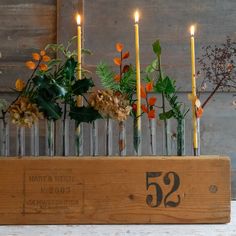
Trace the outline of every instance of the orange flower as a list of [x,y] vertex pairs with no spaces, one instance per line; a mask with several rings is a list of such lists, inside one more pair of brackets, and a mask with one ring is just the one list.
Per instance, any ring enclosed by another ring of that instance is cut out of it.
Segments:
[[155,110],[153,109],[149,111],[148,114],[148,118],[151,119],[155,118]]
[[41,57],[42,56],[46,55],[46,51],[45,50],[41,50],[40,53]]
[[201,118],[203,114],[204,110],[202,107],[198,107],[200,108],[197,108],[196,114],[197,118]]
[[48,66],[45,64],[40,64],[39,67],[41,71],[47,71],[48,70]]
[[128,51],[123,54],[122,59],[125,59],[129,58],[130,55]]
[[49,56],[45,55],[44,55],[42,59],[44,62],[49,62],[51,59]]
[[145,99],[147,95],[146,96],[146,92],[143,86],[142,85],[140,90],[141,94],[141,97]]
[[153,81],[149,82],[146,84],[146,90],[147,92],[151,92],[153,89]]
[[39,61],[40,59],[40,55],[37,53],[32,53],[32,56],[35,61]]
[[115,75],[114,79],[115,79],[116,82],[119,82],[121,78],[119,74]]
[[32,61],[28,61],[25,63],[28,68],[32,70],[34,70],[36,67],[35,63]]
[[150,99],[149,97],[148,103],[150,106],[154,106],[156,102],[156,97],[151,97]]
[[146,113],[148,112],[148,110],[146,106],[147,105],[142,104],[141,107],[142,111]]
[[122,65],[121,64],[121,59],[116,57],[116,58],[113,59],[114,63],[118,66]]
[[25,86],[25,82],[23,80],[19,79],[17,79],[15,83],[15,87],[17,91],[21,92],[24,88]]
[[120,43],[117,43],[116,45],[116,49],[119,53],[120,52],[123,50],[124,45]]

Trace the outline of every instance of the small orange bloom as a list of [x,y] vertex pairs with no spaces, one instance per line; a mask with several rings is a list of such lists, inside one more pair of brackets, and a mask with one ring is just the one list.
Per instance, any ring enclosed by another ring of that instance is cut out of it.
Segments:
[[140,90],[141,94],[141,97],[145,99],[147,95],[146,96],[146,92],[143,86],[142,85]]
[[32,56],[35,61],[39,61],[40,59],[40,55],[37,53],[32,53]]
[[44,55],[42,59],[44,62],[49,62],[51,59],[49,56],[45,55]]
[[21,92],[24,88],[25,86],[25,82],[23,80],[19,79],[17,79],[15,83],[15,87],[17,91]]
[[116,45],[116,49],[119,53],[120,52],[123,50],[124,45],[120,43],[117,43]]
[[142,111],[146,113],[148,112],[148,110],[146,106],[147,105],[142,104],[141,107]]
[[153,89],[153,81],[149,82],[146,84],[146,90],[147,92],[151,92]]
[[47,71],[48,70],[48,66],[45,64],[40,64],[39,67],[41,71]]
[[115,79],[116,82],[119,82],[121,78],[119,74],[115,75],[114,79]]
[[41,50],[40,53],[41,57],[42,56],[46,55],[46,51],[45,50]]
[[36,64],[32,61],[28,61],[25,63],[28,68],[32,70],[34,70],[36,68]]
[[128,56],[130,56],[129,51],[127,51],[123,54],[122,59],[126,59],[130,57]]
[[122,65],[121,64],[121,59],[116,57],[116,58],[113,59],[114,63],[118,66]]
[[204,110],[202,107],[198,107],[200,108],[197,108],[196,114],[197,118],[201,118],[203,114]]
[[153,109],[149,111],[148,114],[148,118],[150,119],[154,119],[155,117],[155,110]]
[[156,97],[151,97],[150,99],[149,97],[148,103],[150,106],[154,106],[156,102]]

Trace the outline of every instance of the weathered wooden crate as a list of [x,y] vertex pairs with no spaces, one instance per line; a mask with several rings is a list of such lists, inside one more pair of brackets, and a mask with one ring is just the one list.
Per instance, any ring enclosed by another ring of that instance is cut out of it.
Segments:
[[60,157],[54,158],[25,158],[21,159],[13,158],[0,159],[0,224],[97,224],[162,223],[226,223],[230,221],[230,161],[229,157],[211,156],[189,157],[128,157],[124,158],[112,157],[102,157],[64,158]]

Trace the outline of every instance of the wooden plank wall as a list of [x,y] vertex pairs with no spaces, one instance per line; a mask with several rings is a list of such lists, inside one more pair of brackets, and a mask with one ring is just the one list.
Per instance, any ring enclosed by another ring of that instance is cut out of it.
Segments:
[[[125,44],[125,48],[131,52],[131,62],[134,63],[134,43],[133,14],[134,10],[138,8],[141,12],[140,27],[140,41],[141,59],[142,69],[154,58],[151,48],[152,43],[158,38],[161,40],[163,51],[163,62],[165,73],[177,80],[177,84],[180,88],[180,95],[181,99],[190,105],[187,99],[187,94],[191,87],[191,73],[190,58],[189,35],[189,26],[193,23],[197,23],[196,42],[196,55],[198,58],[201,54],[201,46],[220,43],[225,41],[227,35],[236,41],[236,0],[227,0],[223,1],[219,0],[180,0],[176,1],[170,0],[137,0],[133,1],[119,0],[97,0],[95,1],[84,1],[85,29],[85,33],[84,42],[85,46],[93,51],[95,55],[85,58],[85,62],[93,72],[96,64],[102,60],[113,64],[112,59],[116,56],[115,45],[116,42],[121,42]],[[233,196],[236,197],[236,148],[235,144],[236,136],[236,128],[235,121],[236,115],[235,108],[232,104],[234,93],[219,93],[211,102],[205,110],[204,116],[201,122],[201,148],[202,154],[225,154],[231,156],[232,162]],[[191,154],[191,118],[189,113],[186,123],[186,135],[187,153]],[[146,122],[143,122],[144,139],[143,150],[148,151],[148,138]],[[158,133],[158,149],[162,147],[162,140]],[[171,132],[176,132],[172,127]],[[208,95],[207,92],[204,97]]]
[[14,86],[14,82],[17,77],[19,77],[26,80],[29,75],[29,71],[25,68],[24,63],[25,61],[30,59],[31,53],[45,47],[47,43],[56,41],[56,0],[44,0],[40,1],[30,0],[23,1],[17,0],[1,0],[0,5],[0,57],[0,90],[3,92],[9,91]]
[[[43,0],[39,1],[33,0],[27,0],[23,1],[17,0],[1,0],[0,3],[0,98],[4,98],[10,101],[14,99],[15,95],[12,90],[14,87],[16,78],[20,78],[26,81],[29,77],[31,73],[25,66],[25,61],[30,60],[32,52],[36,52],[44,48],[49,43],[56,43],[57,15],[56,0]],[[10,133],[12,142],[10,146],[12,153],[15,153],[15,137],[16,128],[12,125]],[[40,141],[44,145],[44,140],[42,136]],[[27,137],[31,131],[26,130]]]
[[[1,0],[0,7],[0,85],[1,96],[5,96],[11,100],[11,96],[9,88],[14,86],[14,82],[17,77],[26,79],[30,72],[24,67],[24,63],[29,57],[32,52],[41,48],[50,42],[65,42],[76,34],[75,17],[77,10],[84,13],[84,46],[94,52],[93,56],[85,57],[84,61],[88,68],[94,71],[96,64],[102,60],[112,64],[112,59],[116,55],[114,46],[116,42],[123,42],[131,54],[131,62],[134,63],[133,11],[138,8],[141,10],[140,32],[141,63],[143,68],[154,58],[151,49],[151,45],[155,39],[160,38],[163,48],[163,61],[165,72],[177,80],[177,84],[181,89],[180,98],[187,103],[187,94],[191,86],[190,76],[189,25],[197,21],[196,46],[197,57],[201,55],[201,46],[223,42],[227,35],[236,40],[235,30],[236,26],[236,0],[221,0],[181,0],[177,1],[169,0],[136,0],[132,1],[122,0],[98,0],[94,1],[72,0],[65,1],[61,0],[44,0],[40,1],[28,0],[23,2],[18,0]],[[221,154],[231,156],[233,169],[233,196],[236,197],[236,148],[235,144],[236,134],[235,118],[236,114],[235,109],[232,105],[233,93],[219,93],[205,111],[201,124],[202,154]],[[187,145],[187,154],[191,154],[191,117],[187,118],[186,125],[187,135],[186,139]],[[147,125],[145,117],[143,123],[144,139],[143,148],[145,153],[149,152]],[[162,152],[161,124],[158,122],[158,153]],[[128,139],[132,141],[132,125],[130,120],[128,124]],[[99,150],[103,152],[104,141],[101,137]],[[103,132],[104,123],[99,122],[99,131]],[[174,125],[170,130],[173,135],[175,131]],[[93,75],[97,85],[99,85],[98,79]],[[88,131],[85,137],[88,142]],[[114,135],[115,143],[118,137]],[[117,153],[116,146],[113,154]],[[132,147],[132,143],[129,151],[130,155]],[[84,151],[89,152],[89,147]],[[118,129],[115,124],[114,130]]]

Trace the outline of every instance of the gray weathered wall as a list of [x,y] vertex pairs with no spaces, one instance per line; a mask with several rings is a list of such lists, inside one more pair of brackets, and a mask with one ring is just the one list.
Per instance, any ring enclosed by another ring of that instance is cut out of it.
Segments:
[[[134,62],[134,42],[133,13],[135,9],[139,8],[141,13],[140,26],[140,40],[141,62],[143,68],[153,60],[153,56],[151,45],[158,37],[161,41],[163,50],[163,62],[165,73],[177,80],[177,84],[181,91],[180,95],[181,99],[190,105],[187,99],[187,94],[191,88],[191,71],[190,58],[189,35],[189,28],[192,23],[197,23],[196,40],[196,55],[198,58],[201,54],[201,47],[205,45],[223,43],[228,35],[235,41],[236,39],[236,0],[177,0],[135,0],[131,1],[121,0],[98,0],[94,1],[84,1],[85,25],[85,32],[84,43],[86,47],[94,51],[94,55],[84,59],[92,71],[95,65],[102,60],[113,64],[112,59],[116,56],[115,45],[116,42],[121,42],[125,44],[125,48],[131,52],[131,62]],[[232,107],[233,93],[219,93],[206,108],[204,115],[201,121],[201,148],[202,154],[224,154],[232,157],[233,175],[233,195],[236,196],[236,127],[235,122],[236,114],[235,107]],[[186,122],[186,133],[187,153],[191,155],[191,138],[192,140],[191,120],[190,113]],[[148,152],[148,136],[147,129],[143,127],[144,143],[143,148],[145,152]],[[158,143],[159,152],[162,146],[162,140],[158,139]]]

